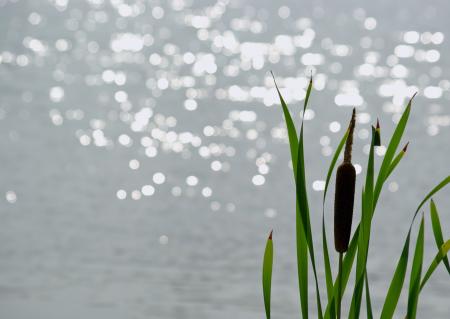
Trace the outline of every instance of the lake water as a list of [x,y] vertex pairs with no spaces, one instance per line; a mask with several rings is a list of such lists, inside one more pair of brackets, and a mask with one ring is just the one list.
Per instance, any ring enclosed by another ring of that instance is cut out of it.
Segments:
[[[382,141],[386,143],[409,97],[418,90],[403,143],[410,141],[408,152],[398,169],[387,182],[375,215],[368,266],[374,310],[379,313],[414,211],[423,196],[449,172],[450,107],[449,4],[441,1],[410,1],[407,5],[389,1],[317,2],[313,5],[299,1],[209,1],[175,0],[166,1],[80,0],[22,1],[0,0],[0,177],[0,318],[150,318],[241,319],[264,318],[259,270],[268,231],[274,229],[275,257],[273,284],[273,314],[275,318],[299,318],[295,247],[295,202],[288,144],[282,114],[269,72],[272,69],[298,123],[309,74],[314,73],[314,89],[305,122],[307,174],[314,234],[320,234],[321,190],[331,156],[348,123],[352,106],[356,106],[358,118],[353,161],[364,172],[370,125],[381,119]],[[445,269],[440,267],[421,294],[418,318],[448,318],[450,283]],[[448,189],[435,197],[446,235],[450,230]],[[437,251],[427,215],[425,263],[426,267]],[[332,202],[327,202],[328,239],[332,238]],[[403,293],[397,318],[403,318],[407,293]],[[384,151],[380,147],[376,160],[379,165]],[[321,282],[324,286],[323,266],[319,266]],[[364,173],[357,176],[358,190]],[[310,306],[314,301],[312,280]]]

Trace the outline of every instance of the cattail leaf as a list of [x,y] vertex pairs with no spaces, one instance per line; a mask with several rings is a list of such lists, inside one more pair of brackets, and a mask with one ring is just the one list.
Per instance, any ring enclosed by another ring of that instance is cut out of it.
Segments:
[[376,206],[377,201],[381,191],[383,185],[387,178],[390,166],[395,153],[403,135],[409,116],[413,99],[415,97],[415,93],[414,95],[409,101],[406,108],[399,121],[390,140],[379,171],[374,191],[374,206]]
[[[310,221],[308,200],[306,182],[304,157],[303,118],[302,120],[298,142],[297,165],[297,174],[295,179],[296,183],[296,196],[299,209],[301,223],[296,222],[299,227],[303,226],[308,250],[309,251],[315,284],[316,292],[316,301],[318,314],[318,318],[322,319],[323,317],[321,302],[320,292],[316,267],[313,241]],[[306,111],[312,88],[312,76],[309,82],[305,99],[303,112]],[[306,270],[308,265],[306,263]]]
[[372,125],[372,139],[369,153],[364,191],[362,193],[362,198],[361,209],[362,213],[361,218],[361,227],[358,244],[358,254],[356,268],[356,274],[355,287],[353,293],[351,305],[351,310],[350,314],[355,318],[359,318],[362,297],[364,285],[364,276],[366,272],[367,259],[370,237],[372,217],[373,215],[373,203],[374,181],[374,157],[375,129]]
[[[361,298],[353,298],[350,307],[348,319],[359,319],[359,316],[361,304]],[[355,291],[362,294],[364,282],[364,276],[359,278],[355,285],[355,287],[354,291]]]
[[417,238],[414,256],[413,259],[410,277],[410,281],[408,298],[407,313],[407,319],[414,319],[416,316],[417,305],[420,291],[420,284],[422,268],[423,261],[424,245],[424,217],[422,217],[419,232]]
[[294,176],[296,176],[297,163],[298,143],[298,139],[296,130],[295,125],[290,114],[288,107],[283,98],[278,87],[274,76],[272,72],[271,72],[274,82],[280,101],[285,119],[289,142],[291,154],[291,159],[294,171]]
[[[357,268],[355,282],[350,306],[349,315],[352,318],[357,318],[359,315],[359,311],[360,307],[356,305],[360,303],[362,295],[363,280],[363,276],[359,276],[359,272],[358,269],[362,269],[361,264],[362,266],[362,256],[365,254],[361,254],[359,250],[362,246],[364,241],[363,227],[361,226],[363,223],[362,217],[360,223],[361,228],[357,238],[358,249]],[[364,215],[364,211],[367,211],[367,205],[365,205],[365,191],[364,186],[362,190],[361,200],[361,204],[362,216]]]
[[[326,230],[324,218],[322,217],[322,244],[324,261],[325,275],[327,292],[327,296],[328,300],[331,300],[333,291],[333,277],[332,277],[330,261],[328,247],[327,243]],[[325,214],[323,212],[322,216]]]
[[365,273],[365,287],[366,303],[367,319],[373,319],[373,314],[371,300],[370,294],[369,283],[367,274],[367,270]]
[[401,293],[405,277],[408,260],[409,249],[410,235],[410,231],[409,231],[403,247],[403,249],[390,285],[388,291],[382,310],[381,314],[380,319],[392,319],[395,310]]
[[308,252],[306,235],[304,230],[298,209],[298,205],[297,204],[296,223],[296,234],[297,256],[297,262],[298,278],[300,297],[300,302],[302,314],[302,318],[308,318]]
[[273,255],[273,250],[272,231],[271,231],[266,244],[263,261],[262,278],[263,293],[265,309],[267,319],[271,319],[271,285],[272,277]]
[[300,215],[304,229],[308,242],[308,247],[313,250],[313,245],[309,245],[309,244],[313,242],[309,240],[311,235],[310,223],[309,218],[309,208],[307,192],[306,184],[305,169],[304,160],[303,127],[303,122],[300,130],[298,149],[297,160],[297,175],[295,180],[296,190],[296,197],[300,212]]
[[413,217],[413,222],[419,211],[426,202],[435,194],[443,188],[448,184],[450,183],[450,175],[445,178],[428,193],[419,205],[416,210]]
[[[345,255],[343,260],[342,271],[342,288],[341,293],[343,294],[349,278],[354,260],[356,255],[358,244],[357,240],[360,229],[360,228],[359,224],[358,226],[355,230],[354,235],[351,241],[350,242],[349,247]],[[335,286],[338,286],[336,285],[337,281],[336,280]]]
[[438,252],[428,268],[427,271],[422,279],[421,285],[420,286],[420,290],[422,290],[426,283],[433,273],[439,264],[447,254],[450,250],[450,239],[449,239],[441,246]]
[[[408,146],[405,146],[395,157],[392,161],[389,167],[388,172],[386,176],[386,179],[390,176],[406,153],[406,147]],[[406,145],[408,145],[407,143]]]
[[[307,248],[309,251],[314,273],[315,274],[314,264],[315,266],[314,256],[311,252],[313,248],[311,237],[311,229],[309,219],[309,210],[306,185],[303,142],[303,121],[300,129],[297,159],[297,174],[295,179],[296,193],[296,198],[298,206],[298,213],[296,216],[296,232],[298,236],[297,239],[297,254],[299,267],[301,263],[304,273],[302,282],[304,294],[303,298],[306,302],[303,300],[302,309],[304,318],[308,318],[308,305],[307,301],[308,297],[308,275]],[[306,260],[306,262],[299,260],[299,256],[303,256],[302,258]],[[299,251],[303,249],[306,251]]]
[[[430,212],[432,224],[432,227],[436,244],[439,249],[443,244],[443,238],[441,225],[437,209],[433,199],[431,199],[430,204]],[[443,259],[446,268],[450,275],[450,267],[448,259],[446,255]]]
[[[274,75],[272,75],[283,111],[288,134],[291,153],[291,158],[293,166],[294,177],[296,185],[297,193],[302,193],[301,198],[297,195],[296,204],[296,229],[297,251],[298,278],[299,282],[300,301],[303,318],[308,318],[308,248],[313,245],[308,245],[308,231],[309,217],[308,206],[306,192],[301,192],[300,189],[306,190],[304,172],[303,137],[303,124],[298,138],[297,136],[295,126],[289,111],[288,107],[283,98],[277,85]],[[309,99],[309,95],[307,91],[307,97],[305,97],[305,104],[304,109],[306,110],[307,99]],[[313,270],[315,267],[315,263],[312,255]],[[315,273],[316,285],[318,288],[317,277]],[[308,88],[309,94],[312,88]],[[319,302],[318,307],[322,308]],[[300,177],[298,173],[300,167]],[[312,80],[309,85],[312,86]],[[318,300],[320,303],[320,296]]]
[[[408,260],[409,244],[411,231],[414,221],[418,213],[424,204],[436,193],[448,184],[450,183],[450,176],[447,176],[427,194],[423,200],[421,201],[414,214],[412,220],[404,246],[399,262],[398,262],[396,270],[387,294],[380,319],[390,319],[396,307],[403,284]],[[443,259],[450,248],[450,241],[449,241],[442,245],[438,254],[433,261],[423,279],[419,290],[421,290],[441,260]]]
[[309,100],[312,88],[312,76],[311,74],[310,79],[306,93],[305,99],[304,102],[303,114],[305,114]]
[[[311,261],[316,291],[316,300],[318,315],[319,319],[323,317],[318,279],[315,261],[315,257],[313,241],[310,220],[306,181],[305,170],[304,155],[303,120],[302,120],[299,138],[297,162],[296,190],[296,196],[299,209],[299,215],[301,222],[298,226],[303,226],[306,237],[306,241]],[[307,98],[309,101],[309,95],[311,91],[312,83],[312,78],[308,88]],[[305,108],[306,110],[307,102],[305,97]]]

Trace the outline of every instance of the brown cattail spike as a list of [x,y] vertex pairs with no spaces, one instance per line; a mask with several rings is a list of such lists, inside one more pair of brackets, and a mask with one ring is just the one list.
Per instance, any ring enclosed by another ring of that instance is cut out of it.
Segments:
[[339,253],[347,252],[350,237],[353,213],[356,175],[356,171],[351,162],[351,155],[354,129],[355,125],[355,110],[354,108],[349,126],[349,132],[346,143],[343,163],[338,167],[336,175],[336,186],[334,208],[334,226],[335,248]]

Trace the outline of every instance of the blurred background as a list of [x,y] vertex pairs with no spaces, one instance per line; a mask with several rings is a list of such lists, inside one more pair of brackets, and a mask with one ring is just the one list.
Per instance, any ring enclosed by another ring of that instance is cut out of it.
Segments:
[[[270,229],[274,229],[275,257],[273,284],[273,314],[277,319],[299,317],[295,246],[295,199],[287,138],[282,113],[269,71],[273,71],[298,124],[309,73],[314,73],[314,88],[305,118],[306,159],[313,228],[320,247],[321,198],[327,168],[355,105],[358,115],[353,159],[358,172],[365,171],[371,125],[380,119],[383,144],[387,142],[408,98],[418,90],[403,144],[412,142],[399,168],[387,182],[375,215],[368,268],[375,313],[379,313],[414,211],[423,196],[449,172],[450,108],[449,3],[445,1],[336,1],[189,0],[0,0],[0,317],[5,319],[48,318],[152,318],[241,319],[264,318],[260,271],[265,241]],[[450,283],[445,269],[441,266],[421,294],[418,317],[447,318]],[[448,239],[450,198],[448,188],[435,198]],[[425,264],[429,264],[436,251],[430,223],[427,218]],[[332,249],[332,201],[326,205],[329,245]],[[318,255],[322,292],[325,297],[322,257]],[[403,293],[397,318],[404,318],[405,297]],[[376,164],[380,164],[385,148],[377,149]],[[361,190],[362,173],[357,176],[357,190]],[[311,309],[315,299],[311,280]]]

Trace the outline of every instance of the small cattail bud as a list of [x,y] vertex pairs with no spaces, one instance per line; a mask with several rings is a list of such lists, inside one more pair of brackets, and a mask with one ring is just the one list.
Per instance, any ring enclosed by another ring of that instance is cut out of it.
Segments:
[[378,118],[377,121],[374,137],[374,146],[381,146],[381,139],[380,126]]
[[353,109],[352,117],[349,126],[349,132],[346,143],[343,163],[338,167],[336,175],[336,186],[334,208],[334,226],[335,248],[339,253],[347,252],[350,237],[353,213],[356,175],[356,172],[354,167],[351,162],[351,155],[353,139],[353,135],[355,124],[355,109]]
[[408,141],[402,150],[403,153],[406,153],[409,143]]

